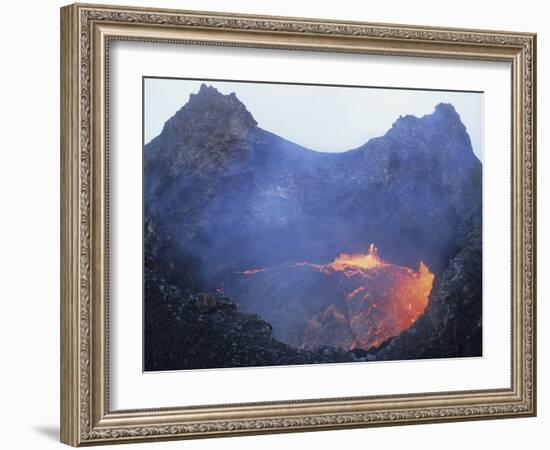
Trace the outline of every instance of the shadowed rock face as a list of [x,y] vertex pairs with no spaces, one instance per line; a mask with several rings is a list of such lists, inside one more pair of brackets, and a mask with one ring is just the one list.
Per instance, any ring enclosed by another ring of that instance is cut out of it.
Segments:
[[[187,266],[182,277],[173,273],[171,282],[191,294],[199,289],[209,292],[222,288],[246,312],[260,314],[270,322],[275,336],[295,346],[331,345],[331,336],[342,336],[334,325],[337,315],[326,321],[328,327],[314,334],[308,321],[323,318],[329,305],[340,302],[334,293],[341,285],[338,277],[320,277],[320,273],[296,265],[304,262],[311,265],[327,264],[341,254],[368,254],[371,243],[375,243],[383,260],[404,270],[418,271],[421,260],[435,277],[434,289],[454,258],[466,245],[468,231],[481,229],[481,163],[473,153],[467,132],[452,105],[439,103],[432,114],[419,118],[411,116],[400,117],[386,134],[348,152],[335,154],[320,153],[299,146],[258,127],[256,121],[234,94],[226,96],[205,85],[166,123],[160,135],[144,147],[144,200],[146,221],[163,230],[170,243],[145,265]],[[242,283],[245,271],[254,272],[249,281]],[[481,244],[477,258],[481,268]],[[334,337],[333,346],[341,346]],[[387,281],[385,289],[392,291]]]
[[276,339],[272,334],[272,326],[257,315],[242,312],[230,298],[221,293],[203,293],[201,284],[196,282],[196,266],[190,264],[183,258],[175,259],[172,264],[152,264],[171,247],[171,240],[162,228],[158,228],[146,222],[144,287],[145,297],[144,332],[144,371],[237,367],[286,365],[346,362],[366,360],[365,356],[360,357],[351,352],[325,346],[311,351],[295,348]]

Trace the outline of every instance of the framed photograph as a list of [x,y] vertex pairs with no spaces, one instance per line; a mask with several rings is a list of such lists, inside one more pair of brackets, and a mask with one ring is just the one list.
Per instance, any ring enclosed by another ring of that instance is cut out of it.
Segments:
[[535,144],[536,35],[529,33],[459,29],[74,4],[61,9],[61,166],[62,177],[61,320],[61,441],[69,445],[82,445],[528,416],[536,415],[535,263],[536,241]]

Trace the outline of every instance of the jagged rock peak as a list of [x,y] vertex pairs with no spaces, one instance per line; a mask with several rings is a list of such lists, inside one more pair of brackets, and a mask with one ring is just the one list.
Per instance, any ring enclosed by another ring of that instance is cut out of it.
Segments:
[[203,127],[224,129],[228,129],[238,135],[257,126],[257,122],[247,108],[237,97],[235,93],[225,95],[211,85],[206,85],[204,82],[197,93],[191,94],[188,102],[170,119],[165,123],[165,131],[184,128],[189,131],[193,125]]
[[[439,103],[435,107],[433,112],[420,117],[412,115],[407,115],[401,116],[393,123],[392,128],[388,131],[387,136],[397,139],[401,142],[406,142],[411,141],[418,142],[417,136],[422,135],[426,139],[431,141],[436,140],[449,142],[453,141],[460,141],[471,151],[471,143],[465,127],[458,113],[452,104],[448,103]],[[456,145],[457,149],[463,145]]]
[[451,103],[446,103],[442,102],[436,105],[434,113],[444,114],[449,117],[452,118],[461,120],[455,108]]
[[199,90],[196,94],[190,94],[190,99],[189,103],[193,102],[193,103],[205,101],[211,101],[226,102],[232,104],[238,108],[247,108],[239,100],[234,92],[228,95],[224,95],[217,89],[211,85],[207,85],[204,83],[202,83]]
[[393,126],[418,126],[431,123],[435,121],[445,121],[451,123],[457,123],[462,124],[461,119],[459,115],[452,104],[448,103],[438,103],[435,107],[433,112],[420,117],[409,114],[401,116],[394,122]]

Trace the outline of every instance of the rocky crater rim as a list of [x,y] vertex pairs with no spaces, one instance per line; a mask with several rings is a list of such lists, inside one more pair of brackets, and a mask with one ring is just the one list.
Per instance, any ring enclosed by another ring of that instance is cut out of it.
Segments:
[[257,122],[245,106],[238,98],[234,92],[230,94],[226,95],[211,85],[207,85],[203,83],[198,92],[194,94],[190,94],[188,102],[183,105],[165,124],[162,133],[169,132],[175,129],[186,129],[187,133],[192,132],[194,128],[193,125],[197,123],[197,117],[206,118],[211,125],[229,125],[243,127],[251,129],[257,127]]
[[[217,124],[234,128],[244,132],[257,128],[272,134],[274,133],[260,127],[256,119],[234,92],[225,95],[212,85],[202,83],[197,93],[190,94],[189,99],[171,118],[166,121],[160,135],[183,129],[185,134],[194,134],[197,114],[208,119],[212,126]],[[322,154],[344,154],[358,149],[362,149],[371,141],[387,136],[404,129],[422,129],[424,125],[431,128],[434,122],[444,122],[453,126],[455,131],[463,132],[467,130],[453,104],[446,102],[441,102],[435,105],[433,112],[420,116],[409,114],[399,116],[385,134],[369,138],[364,144],[358,147],[338,152],[332,152],[322,151],[311,148],[300,146],[306,150]],[[289,142],[294,143],[293,141],[275,134]]]

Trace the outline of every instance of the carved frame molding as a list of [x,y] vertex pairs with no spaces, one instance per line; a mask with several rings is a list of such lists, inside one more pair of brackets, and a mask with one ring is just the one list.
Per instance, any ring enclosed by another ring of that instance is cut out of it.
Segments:
[[[528,416],[536,415],[535,263],[536,259],[535,163],[536,38],[534,34],[334,21],[74,4],[61,9],[61,169],[62,173],[61,250],[61,440],[73,446],[134,441],[299,431],[352,427]],[[108,72],[109,42],[117,40],[128,40],[283,49],[483,60],[509,61],[512,68],[512,248],[512,385],[510,389],[315,400],[132,411],[110,411],[108,391],[108,208]]]

